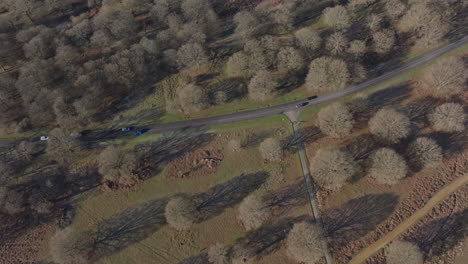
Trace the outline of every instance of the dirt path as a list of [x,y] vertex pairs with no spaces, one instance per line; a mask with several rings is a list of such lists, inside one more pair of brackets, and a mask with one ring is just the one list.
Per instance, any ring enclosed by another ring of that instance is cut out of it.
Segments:
[[364,249],[355,256],[348,264],[356,264],[363,263],[366,259],[370,257],[376,253],[388,243],[393,240],[399,235],[406,231],[410,226],[414,224],[424,216],[429,213],[432,208],[444,199],[449,195],[468,182],[468,174],[465,174],[444,187],[435,194],[427,203],[427,204],[401,223],[394,229],[372,244]]

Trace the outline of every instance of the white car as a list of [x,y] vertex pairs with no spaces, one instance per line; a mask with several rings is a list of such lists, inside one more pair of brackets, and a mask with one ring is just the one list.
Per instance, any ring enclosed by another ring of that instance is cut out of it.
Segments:
[[82,133],[78,132],[74,132],[70,134],[70,137],[77,138],[82,136]]
[[41,136],[40,139],[42,141],[46,141],[50,138],[47,136]]

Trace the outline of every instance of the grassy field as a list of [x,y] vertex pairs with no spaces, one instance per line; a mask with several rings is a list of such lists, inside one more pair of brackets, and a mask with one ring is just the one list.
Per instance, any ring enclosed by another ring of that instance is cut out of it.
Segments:
[[[177,179],[168,176],[167,165],[162,171],[143,182],[134,189],[109,192],[94,190],[82,196],[77,207],[76,217],[72,225],[79,230],[98,230],[99,225],[111,219],[119,219],[119,214],[128,210],[150,207],[160,199],[168,198],[178,193],[195,194],[205,192],[212,187],[233,179],[238,176],[265,170],[269,175],[262,186],[251,193],[258,195],[266,195],[288,185],[301,181],[300,166],[297,155],[288,152],[282,162],[265,163],[261,157],[258,148],[259,142],[255,142],[238,152],[231,152],[226,146],[228,140],[235,139],[241,140],[253,135],[262,135],[261,138],[270,136],[285,137],[289,135],[291,130],[288,122],[281,116],[273,116],[265,118],[240,122],[235,125],[223,125],[210,128],[211,133],[216,133],[214,139],[201,149],[211,150],[220,149],[224,157],[218,168],[210,174],[191,178]],[[152,224],[150,219],[142,219],[137,228],[150,229],[143,234],[132,237],[130,242],[122,250],[100,259],[98,263],[176,263],[183,259],[201,252],[211,245],[217,242],[232,244],[247,234],[237,222],[236,217],[236,206],[232,206],[223,209],[222,213],[207,220],[197,224],[188,232],[178,232],[167,225],[160,225]],[[286,214],[281,217],[309,214],[307,203],[293,208]],[[285,252],[279,251],[274,253],[278,260],[286,260]],[[122,218],[122,221],[139,221],[139,217],[135,215],[127,219]],[[147,212],[143,209],[137,212],[146,216]],[[156,217],[148,212],[148,218]],[[144,139],[155,140],[157,136]],[[267,262],[271,263],[289,263],[287,262]]]

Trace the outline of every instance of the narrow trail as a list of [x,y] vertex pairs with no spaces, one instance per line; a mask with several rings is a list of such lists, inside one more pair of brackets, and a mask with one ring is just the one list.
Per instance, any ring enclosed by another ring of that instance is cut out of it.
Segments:
[[387,244],[396,238],[432,210],[433,207],[443,200],[449,195],[454,192],[468,182],[468,173],[456,179],[452,182],[444,187],[435,194],[422,208],[417,211],[412,215],[406,219],[390,232],[386,234],[378,240],[372,244],[360,251],[348,264],[357,264],[362,263],[368,258],[375,254]]

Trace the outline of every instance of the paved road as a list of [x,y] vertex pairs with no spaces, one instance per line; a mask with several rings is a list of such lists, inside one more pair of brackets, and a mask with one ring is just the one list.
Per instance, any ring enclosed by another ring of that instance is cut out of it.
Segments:
[[[252,110],[210,117],[169,123],[162,123],[150,126],[149,133],[156,133],[175,130],[179,129],[227,123],[246,120],[256,118],[282,113],[296,108],[296,105],[308,101],[307,99],[304,99],[284,104],[268,107]],[[443,46],[430,52],[424,54],[411,60],[404,64],[399,68],[384,74],[380,76],[357,85],[351,86],[341,90],[321,95],[317,98],[310,101],[309,107],[310,106],[337,99],[368,88],[389,80],[394,77],[404,72],[408,71],[421,65],[443,54],[453,50],[467,43],[468,43],[468,36],[465,37],[455,42]]]

